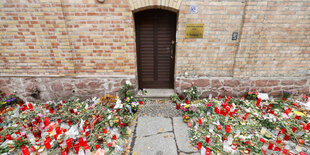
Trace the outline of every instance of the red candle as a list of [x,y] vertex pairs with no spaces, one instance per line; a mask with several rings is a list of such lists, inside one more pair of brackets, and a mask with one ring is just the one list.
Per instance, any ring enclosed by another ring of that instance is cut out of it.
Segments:
[[83,138],[80,137],[78,140],[81,147],[85,146],[84,145],[84,141]]
[[10,134],[7,134],[5,137],[5,139],[9,140],[13,140]]
[[115,140],[117,139],[116,135],[113,135],[112,139]]
[[211,151],[210,148],[207,147],[206,150],[206,155],[211,155]]
[[288,141],[290,138],[291,137],[285,134],[284,139],[284,140]]
[[295,132],[297,128],[296,127],[292,127],[292,130],[295,134]]
[[209,143],[210,141],[210,135],[207,135],[206,138],[206,142]]
[[27,147],[25,145],[23,148],[22,146],[22,151],[23,155],[30,155],[30,153]]
[[274,150],[275,151],[279,151],[280,153],[281,149],[281,147],[280,149],[277,145]]
[[[85,150],[89,150],[90,148],[87,142],[85,143],[84,144],[84,148]],[[111,143],[108,143],[108,147],[109,145]]]
[[286,109],[285,112],[288,116],[291,111],[291,109]]
[[35,121],[33,121],[33,125],[37,125],[37,122]]
[[216,112],[218,115],[220,112],[220,111],[218,107],[215,107],[214,112]]
[[273,143],[269,143],[268,149],[271,150],[273,149],[274,144]]
[[79,143],[75,143],[74,146],[74,148],[76,152],[77,155],[79,151]]
[[30,150],[33,152],[37,151],[36,150],[34,146],[32,146]]
[[61,128],[60,127],[56,127],[56,132],[57,134],[61,134]]
[[198,120],[199,125],[203,124],[202,123],[202,119],[200,117]]
[[51,142],[51,138],[48,136],[47,138],[46,136],[46,141]]
[[231,108],[228,106],[226,106],[225,110],[226,108],[226,114],[228,114],[229,113]]
[[202,143],[200,141],[198,144],[198,149],[199,151],[202,147]]
[[232,126],[228,125],[226,127],[226,132],[229,133],[231,132],[231,127]]
[[55,134],[54,137],[55,140],[57,140],[59,134]]
[[71,147],[71,139],[67,139],[66,142],[68,148],[70,149]]
[[221,130],[221,126],[219,125],[217,125],[217,129],[220,130]]
[[45,142],[44,140],[44,144],[47,150],[51,148],[50,142],[46,140]]
[[224,111],[222,110],[220,110],[220,114],[223,115],[224,115]]
[[28,105],[28,106],[31,112],[32,110],[33,112],[33,106],[30,102]]
[[259,107],[261,100],[261,98],[258,98],[257,102],[256,106],[257,104],[257,107]]
[[310,124],[309,122],[306,126],[306,129],[309,130],[310,130]]
[[48,117],[45,117],[44,120],[44,125],[47,126],[48,126],[50,122]]
[[53,114],[54,111],[53,108],[51,108],[49,109],[51,114]]

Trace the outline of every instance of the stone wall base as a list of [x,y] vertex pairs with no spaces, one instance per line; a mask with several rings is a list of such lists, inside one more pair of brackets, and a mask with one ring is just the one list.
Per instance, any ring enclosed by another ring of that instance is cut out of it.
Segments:
[[281,97],[282,94],[281,91],[291,91],[295,94],[293,95],[309,94],[310,80],[298,78],[294,79],[293,78],[287,79],[277,79],[273,78],[267,79],[245,79],[223,78],[184,78],[180,77],[176,78],[175,87],[176,92],[181,93],[185,89],[189,88],[193,84],[199,88],[202,97],[208,97],[210,93],[212,96],[225,95],[229,95],[235,97],[241,97],[245,95],[250,90],[256,90],[261,93],[267,93],[273,97]]
[[111,94],[115,95],[121,88],[125,84],[126,80],[130,80],[133,85],[136,86],[136,80],[129,78],[78,78],[62,77],[58,78],[32,77],[0,77],[0,89],[8,94],[15,91],[18,96],[28,101],[38,101],[61,100],[65,100],[71,97],[74,97],[84,99],[93,97],[97,96],[98,97],[104,96],[106,94]]
[[[48,77],[0,77],[0,89],[8,94],[14,92],[19,96],[27,101],[37,101],[60,100],[65,100],[71,97],[74,97],[84,99],[94,97],[100,97],[109,94],[117,95],[117,93],[125,83],[126,80],[130,80],[136,90],[137,86],[137,82],[135,78],[126,77],[122,78],[110,78],[106,77],[102,78],[94,77],[90,78],[54,77],[56,78]],[[281,97],[281,91],[292,91],[294,95],[309,94],[310,92],[310,80],[297,78],[295,79],[251,79],[218,78],[211,78],[207,77],[201,78],[188,78],[178,77],[175,82],[175,92],[180,93],[185,89],[191,88],[192,83],[199,88],[202,97],[208,97],[210,93],[212,96],[225,95],[229,95],[235,97],[242,97],[250,90],[256,90],[262,93],[267,93],[273,97]]]

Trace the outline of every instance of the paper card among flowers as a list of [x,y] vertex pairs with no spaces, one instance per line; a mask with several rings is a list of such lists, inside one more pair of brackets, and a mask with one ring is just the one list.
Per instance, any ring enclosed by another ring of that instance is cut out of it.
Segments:
[[269,95],[266,93],[258,93],[258,94],[257,98],[261,98],[263,100],[268,100],[269,99]]

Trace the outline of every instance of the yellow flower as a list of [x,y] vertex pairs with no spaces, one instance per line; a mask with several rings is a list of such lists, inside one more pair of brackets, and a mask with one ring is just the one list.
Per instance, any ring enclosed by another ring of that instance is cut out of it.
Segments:
[[295,114],[299,116],[304,116],[304,113],[298,111],[294,111]]
[[0,104],[6,104],[8,102],[3,102]]
[[185,105],[184,108],[188,108],[189,106],[190,105]]

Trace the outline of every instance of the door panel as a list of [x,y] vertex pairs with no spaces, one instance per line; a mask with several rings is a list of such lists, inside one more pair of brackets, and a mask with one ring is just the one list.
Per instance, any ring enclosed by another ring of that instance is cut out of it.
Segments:
[[171,42],[175,41],[176,29],[176,14],[172,12],[158,9],[154,9],[136,13],[135,16],[136,31],[137,53],[138,72],[139,88],[174,88],[174,55],[175,45]]

